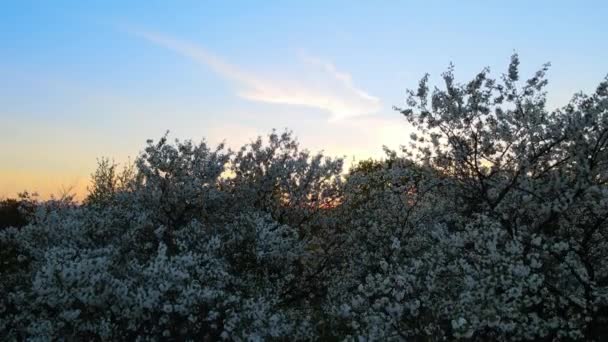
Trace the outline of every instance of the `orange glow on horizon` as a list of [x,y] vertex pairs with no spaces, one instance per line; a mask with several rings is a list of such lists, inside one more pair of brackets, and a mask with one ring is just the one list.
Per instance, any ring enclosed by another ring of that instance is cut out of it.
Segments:
[[26,191],[30,193],[37,193],[40,200],[47,200],[54,196],[60,196],[62,192],[69,191],[75,195],[76,200],[82,200],[87,192],[87,188],[90,182],[90,176],[87,174],[83,175],[73,174],[62,174],[50,172],[36,172],[21,170],[17,171],[13,170],[0,170],[0,198],[16,198],[18,194]]

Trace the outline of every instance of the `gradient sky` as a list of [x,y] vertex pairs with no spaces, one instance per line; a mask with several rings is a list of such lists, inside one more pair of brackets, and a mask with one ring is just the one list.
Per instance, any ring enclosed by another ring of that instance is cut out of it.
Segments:
[[608,1],[420,1],[358,1],[21,1],[6,1],[0,3],[0,196],[13,196],[21,190],[38,191],[43,198],[71,185],[82,195],[98,157],[109,156],[120,162],[136,157],[148,138],[158,139],[168,129],[172,138],[206,139],[213,143],[226,139],[230,146],[237,146],[273,129],[292,128],[304,147],[359,159],[382,154],[382,145],[393,147],[407,143],[408,127],[391,106],[403,104],[405,89],[414,87],[425,72],[430,72],[433,80],[453,61],[458,79],[466,80],[487,65],[496,76],[505,70],[512,52],[519,52],[524,76],[548,61],[553,63],[550,71],[549,105],[564,105],[575,91],[592,91],[608,71]]

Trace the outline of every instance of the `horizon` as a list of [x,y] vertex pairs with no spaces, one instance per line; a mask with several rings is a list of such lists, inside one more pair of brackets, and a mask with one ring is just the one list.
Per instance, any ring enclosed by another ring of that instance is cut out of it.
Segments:
[[242,2],[212,6],[192,1],[180,3],[134,2],[127,5],[117,1],[79,4],[62,1],[45,4],[26,1],[3,5],[0,27],[0,94],[2,130],[0,136],[0,197],[12,197],[24,190],[39,193],[43,200],[71,185],[81,199],[99,157],[108,157],[120,163],[135,159],[148,139],[158,140],[168,129],[171,138],[205,140],[214,145],[224,140],[232,149],[272,130],[290,129],[305,149],[356,160],[383,157],[382,145],[395,149],[408,143],[409,125],[392,107],[403,105],[406,89],[415,88],[427,71],[434,86],[450,63],[454,63],[457,80],[467,79],[488,65],[495,77],[506,71],[510,56],[516,51],[521,59],[521,74],[524,79],[547,62],[553,63],[549,71],[548,109],[564,106],[577,91],[592,92],[608,72],[608,46],[601,44],[608,26],[602,15],[608,10],[606,2],[567,3],[546,1],[531,3],[518,1],[508,4],[467,3],[397,4],[380,8],[370,3],[312,2],[305,5],[266,2],[262,5]]

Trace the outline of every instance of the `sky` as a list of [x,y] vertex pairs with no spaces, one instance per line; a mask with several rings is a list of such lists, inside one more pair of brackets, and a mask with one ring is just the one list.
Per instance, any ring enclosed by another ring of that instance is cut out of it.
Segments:
[[137,157],[148,139],[158,139],[168,130],[171,138],[205,140],[213,144],[223,141],[235,148],[274,129],[291,129],[304,148],[334,156],[345,156],[348,161],[382,157],[382,145],[392,148],[407,144],[410,128],[392,106],[403,106],[406,90],[417,86],[418,80],[428,71],[434,84],[451,61],[456,66],[456,77],[464,82],[487,65],[497,77],[506,70],[510,57],[515,51],[520,55],[522,76],[530,75],[545,62],[551,62],[548,104],[554,108],[565,104],[576,91],[590,92],[608,73],[608,2],[604,1],[171,1],[6,1],[0,2],[0,197],[11,197],[24,190],[39,192],[42,199],[70,188],[82,197],[99,157],[109,157],[122,164]]

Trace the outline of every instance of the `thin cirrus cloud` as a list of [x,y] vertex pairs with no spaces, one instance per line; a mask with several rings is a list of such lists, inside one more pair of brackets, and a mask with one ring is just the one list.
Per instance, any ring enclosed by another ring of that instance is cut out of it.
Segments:
[[306,69],[306,75],[295,75],[274,79],[246,71],[223,60],[196,44],[159,33],[137,31],[137,35],[157,45],[173,51],[196,62],[207,66],[224,77],[236,83],[241,89],[237,91],[240,97],[253,101],[281,104],[298,105],[320,109],[330,114],[330,120],[336,120],[354,117],[378,112],[382,106],[379,99],[356,87],[348,73],[341,72],[331,63],[301,53],[301,59]]

